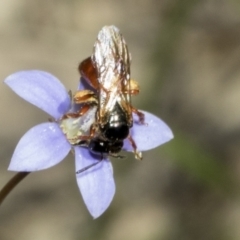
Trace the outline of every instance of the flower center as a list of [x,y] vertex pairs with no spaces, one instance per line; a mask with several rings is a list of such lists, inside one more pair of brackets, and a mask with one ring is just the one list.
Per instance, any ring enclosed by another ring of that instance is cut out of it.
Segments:
[[94,106],[89,109],[88,112],[81,116],[77,116],[77,114],[76,113],[76,117],[71,114],[71,112],[64,115],[65,116],[61,119],[59,123],[60,127],[71,145],[76,145],[80,143],[81,141],[81,136],[87,136],[89,135],[89,131],[92,125],[95,121],[95,119],[97,107]]

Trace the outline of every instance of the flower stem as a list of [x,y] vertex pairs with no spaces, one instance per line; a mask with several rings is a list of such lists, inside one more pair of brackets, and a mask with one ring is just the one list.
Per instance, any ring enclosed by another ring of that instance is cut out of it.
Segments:
[[2,189],[0,192],[0,205],[1,205],[3,201],[14,188],[17,184],[27,176],[30,172],[19,172],[11,178]]

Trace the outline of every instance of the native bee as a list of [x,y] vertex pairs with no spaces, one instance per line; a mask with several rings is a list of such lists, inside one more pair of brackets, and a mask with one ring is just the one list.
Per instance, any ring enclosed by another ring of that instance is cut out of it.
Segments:
[[131,105],[131,95],[135,95],[139,93],[139,87],[136,81],[130,79],[130,63],[131,59],[126,42],[116,26],[105,26],[100,31],[95,42],[92,55],[80,63],[79,70],[83,80],[90,85],[93,89],[88,89],[77,91],[73,97],[74,102],[78,104],[83,104],[83,108],[78,112],[81,116],[94,106],[97,106],[95,121],[90,128],[89,135],[79,137],[89,148],[93,153],[107,154],[119,157],[118,153],[120,152],[123,146],[123,141],[127,138],[131,143],[136,159],[142,159],[141,153],[137,151],[137,147],[130,133],[130,129],[133,125],[133,121],[132,112],[138,115],[140,124],[144,124],[144,114],[139,111]]

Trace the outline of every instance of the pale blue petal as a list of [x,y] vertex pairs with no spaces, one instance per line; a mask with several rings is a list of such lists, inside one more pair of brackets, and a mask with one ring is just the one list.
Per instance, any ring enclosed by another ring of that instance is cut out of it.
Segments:
[[[81,173],[77,174],[76,179],[77,177],[77,183],[81,192],[84,201],[91,215],[95,218],[99,217],[100,215],[104,213],[109,206],[112,201],[113,197],[115,193],[115,185],[113,175],[113,170],[111,162],[107,159],[103,159],[100,163]],[[101,160],[96,158],[95,158],[90,154],[89,149],[80,147],[75,147],[75,151],[76,171],[83,169],[85,167],[90,165],[95,162]]]
[[58,119],[65,113],[69,110],[70,106],[70,98],[68,93],[63,84],[54,76],[46,72],[41,71],[37,70],[31,70],[29,71],[21,71],[13,74],[9,76],[5,79],[5,82],[14,92],[27,101],[38,107],[56,119]]
[[32,128],[22,137],[16,147],[14,152],[8,169],[12,171],[24,171],[29,172],[41,170],[51,167],[57,164],[63,160],[67,155],[70,151],[71,147],[62,131],[59,127],[57,123],[52,123],[43,123]]
[[[161,119],[154,115],[144,111],[140,111],[145,114],[145,120],[146,124],[139,124],[138,121],[138,117],[134,114],[133,113],[134,120],[134,124],[131,130],[131,135],[135,142],[137,146],[137,150],[140,151],[144,151],[152,149],[157,147],[169,141],[174,137],[172,132],[171,130],[166,123],[161,120]],[[132,147],[129,141],[127,139],[124,141],[124,145],[123,149],[127,151],[133,151]]]

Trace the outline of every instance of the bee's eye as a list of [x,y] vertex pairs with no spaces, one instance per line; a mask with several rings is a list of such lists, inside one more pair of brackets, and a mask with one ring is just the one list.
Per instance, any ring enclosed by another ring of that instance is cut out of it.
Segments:
[[108,148],[108,143],[103,141],[98,140],[94,140],[94,139],[90,141],[89,145],[89,149],[94,153],[108,153],[109,149]]

